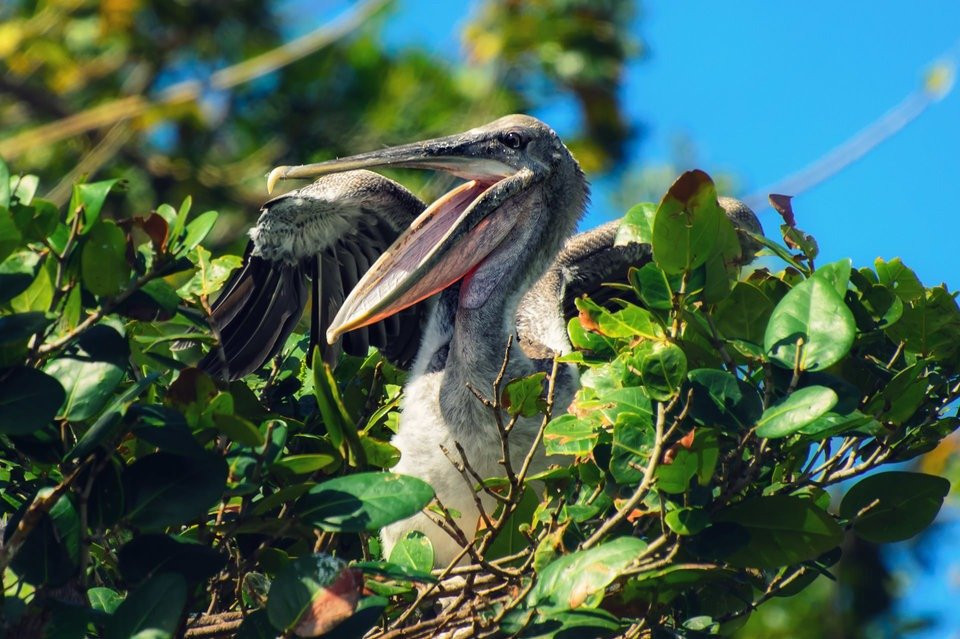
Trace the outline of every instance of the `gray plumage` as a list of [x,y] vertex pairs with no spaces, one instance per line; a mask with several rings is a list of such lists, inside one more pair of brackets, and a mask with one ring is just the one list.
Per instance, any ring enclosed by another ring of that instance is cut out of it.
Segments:
[[[400,362],[415,349],[395,444],[403,456],[394,470],[429,481],[444,505],[461,513],[460,525],[470,536],[479,516],[469,487],[440,450],[462,447],[472,467],[482,476],[501,476],[499,435],[492,412],[475,397],[472,389],[488,394],[500,369],[507,341],[516,336],[505,377],[509,380],[543,370],[552,356],[570,351],[565,322],[576,313],[573,301],[584,293],[604,304],[614,295],[603,283],[625,280],[628,268],[651,261],[649,245],[615,246],[617,221],[571,238],[588,198],[588,186],[579,166],[552,128],[529,116],[510,116],[458,135],[312,165],[276,168],[269,180],[325,175],[311,185],[266,203],[243,268],[229,284],[213,310],[223,339],[223,354],[210,353],[201,365],[230,379],[255,369],[281,346],[306,303],[303,296],[309,276],[315,297],[311,336],[315,341],[325,330],[330,341],[343,334],[345,350],[359,354],[369,342]],[[423,205],[396,183],[364,171],[339,171],[388,165],[440,169],[471,180],[435,203],[413,222]],[[410,530],[421,530],[431,538],[440,566],[455,556],[460,547],[423,513],[382,530],[385,552]],[[519,419],[510,436],[513,462],[516,468],[531,445],[541,419]],[[576,367],[563,365],[555,384],[555,411],[560,412],[570,403],[578,385]],[[752,212],[734,199],[720,201],[737,227],[762,232]],[[756,247],[742,235],[743,254],[751,259]],[[541,452],[534,467],[544,465]],[[267,338],[256,348],[258,335]]]

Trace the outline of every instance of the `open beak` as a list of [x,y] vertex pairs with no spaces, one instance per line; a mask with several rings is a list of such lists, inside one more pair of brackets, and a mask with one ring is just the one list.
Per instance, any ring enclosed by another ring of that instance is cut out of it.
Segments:
[[[365,168],[397,167],[441,170],[468,180],[433,202],[377,260],[349,294],[327,330],[327,341],[332,344],[344,333],[379,321],[427,298],[469,275],[501,242],[513,227],[515,219],[499,206],[517,190],[514,184],[524,172],[499,161],[481,157],[479,140],[469,133],[400,146],[316,164],[275,168],[268,177],[268,191],[281,179],[312,178],[327,174]],[[498,191],[501,197],[485,197]]]

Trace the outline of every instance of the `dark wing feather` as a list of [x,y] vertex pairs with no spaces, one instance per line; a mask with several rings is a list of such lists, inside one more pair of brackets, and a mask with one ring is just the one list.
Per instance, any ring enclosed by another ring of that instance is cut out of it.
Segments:
[[365,356],[370,345],[380,348],[386,357],[401,367],[409,366],[417,350],[429,302],[423,302],[374,325],[348,333],[340,344],[326,345],[325,332],[346,296],[374,262],[425,207],[420,201],[397,183],[365,170],[323,177],[307,187],[276,198],[265,205],[240,269],[233,274],[212,306],[212,320],[220,337],[220,346],[210,351],[198,365],[213,375],[232,380],[253,372],[280,352],[305,310],[309,291],[314,301],[311,311],[310,352],[319,344],[324,361],[334,364],[342,350],[355,355]]

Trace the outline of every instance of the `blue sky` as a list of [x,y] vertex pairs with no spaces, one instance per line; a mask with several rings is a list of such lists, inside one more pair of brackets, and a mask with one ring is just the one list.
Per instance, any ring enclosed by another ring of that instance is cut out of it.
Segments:
[[[894,107],[921,84],[924,72],[946,51],[960,56],[960,1],[947,0],[901,3],[854,0],[843,2],[779,2],[739,0],[724,2],[646,2],[632,28],[645,44],[648,56],[628,67],[622,99],[631,118],[647,127],[647,134],[631,152],[636,166],[667,164],[676,138],[685,137],[695,143],[698,169],[736,175],[744,196],[810,164]],[[901,257],[928,284],[946,282],[951,290],[960,289],[960,194],[960,89],[955,89],[916,120],[854,164],[793,200],[799,226],[817,237],[822,251],[821,263],[851,256],[855,265],[870,265],[875,257]],[[909,581],[909,590],[903,604],[905,613],[939,616],[939,624],[911,638],[943,638],[960,627],[959,586],[960,557],[948,541],[960,532],[955,516],[929,551],[935,559],[926,571],[902,548],[890,554]],[[392,45],[417,44],[453,59],[463,56],[459,33],[473,5],[466,1],[400,0],[384,34]],[[309,30],[341,11],[348,3],[311,0],[286,0],[299,9],[293,32]],[[595,182],[593,205],[583,225],[590,227],[619,213],[610,204],[606,181]],[[578,120],[574,105],[560,100],[538,113],[562,134]],[[776,238],[779,219],[769,208],[760,214],[768,235]],[[305,15],[316,15],[316,23],[301,19]]]
[[[931,0],[920,3],[881,3],[861,1],[788,3],[741,0],[734,2],[690,3],[645,3],[633,28],[647,46],[648,56],[628,68],[623,98],[630,116],[648,127],[648,134],[633,151],[636,163],[661,164],[671,159],[671,147],[679,135],[695,142],[699,169],[736,175],[745,194],[775,182],[814,161],[895,106],[921,84],[925,69],[960,40],[960,4],[953,0]],[[876,257],[900,256],[928,283],[946,282],[951,289],[960,288],[960,255],[954,246],[960,231],[960,218],[951,188],[960,183],[960,90],[954,90],[910,125],[851,166],[793,201],[800,226],[818,238],[826,261],[852,256],[856,265],[867,265]],[[402,0],[388,23],[386,37],[395,44],[416,43],[449,56],[463,56],[459,33],[473,3]],[[570,104],[559,102],[540,114],[562,133],[578,116]],[[592,225],[615,215],[600,182],[586,225]],[[762,215],[769,234],[775,235],[779,219],[769,209]]]

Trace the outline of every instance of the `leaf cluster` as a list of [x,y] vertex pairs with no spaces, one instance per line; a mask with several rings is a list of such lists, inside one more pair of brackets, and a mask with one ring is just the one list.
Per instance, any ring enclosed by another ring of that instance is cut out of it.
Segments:
[[[540,417],[546,470],[530,472],[536,444],[521,467],[506,463],[502,477],[478,477],[459,451],[445,451],[478,495],[494,505],[478,529],[434,500],[432,487],[388,471],[400,457],[391,443],[405,376],[376,354],[306,368],[305,337],[297,332],[269,368],[224,386],[190,365],[218,338],[205,327],[211,299],[239,258],[213,257],[201,244],[217,221],[217,213],[191,214],[191,200],[117,222],[103,215],[105,201],[122,196],[115,181],[77,184],[65,209],[36,198],[37,179],[0,171],[0,484],[2,627],[13,634],[37,626],[62,637],[199,636],[431,636],[439,627],[527,637],[727,634],[742,625],[755,607],[772,597],[794,595],[837,563],[845,533],[880,543],[911,538],[931,523],[950,487],[946,479],[902,469],[871,474],[882,464],[908,462],[929,451],[959,426],[954,406],[960,389],[960,308],[945,287],[925,287],[898,259],[855,270],[845,261],[815,267],[816,246],[797,231],[784,231],[794,250],[758,236],[741,239],[719,205],[711,178],[696,170],[683,175],[658,204],[641,204],[627,212],[617,240],[650,243],[653,260],[633,268],[604,305],[582,298],[567,328],[575,350],[556,361],[555,371],[477,389],[478,399],[495,413],[507,461],[516,420]],[[463,562],[435,569],[433,547],[422,533],[410,533],[384,558],[376,531],[424,509],[464,545]],[[561,366],[579,366],[582,386],[567,411],[553,405],[553,383]],[[759,247],[787,266],[743,268]]]

